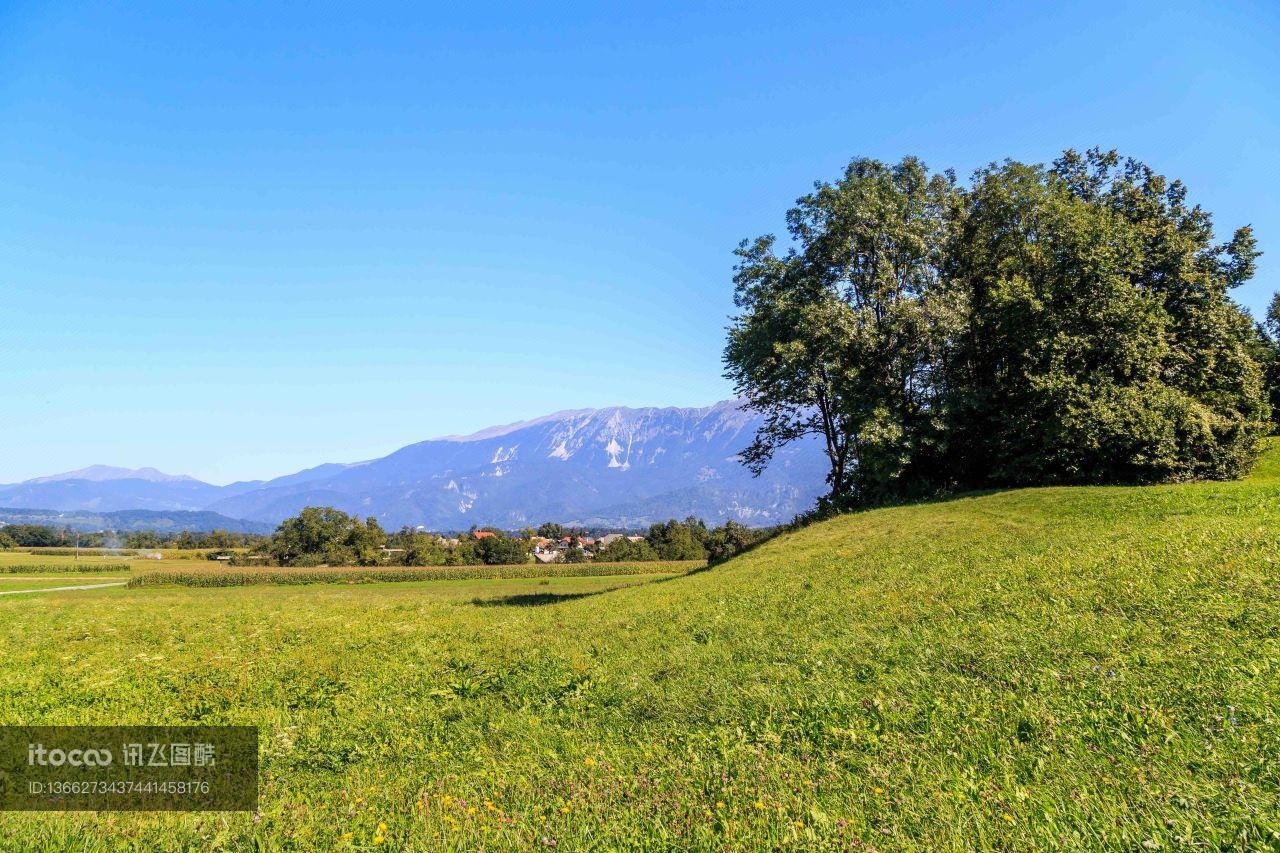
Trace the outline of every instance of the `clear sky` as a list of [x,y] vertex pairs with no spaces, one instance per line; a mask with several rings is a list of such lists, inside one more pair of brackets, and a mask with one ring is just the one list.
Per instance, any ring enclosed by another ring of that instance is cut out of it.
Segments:
[[732,249],[741,238],[782,229],[782,212],[817,179],[834,177],[850,157],[921,155],[932,167],[969,171],[1002,157],[1045,163],[1066,147],[1113,146],[1189,183],[1193,199],[1214,212],[1221,234],[1252,222],[1264,251],[1257,278],[1236,296],[1256,312],[1280,282],[1280,4],[1267,0],[1040,3],[871,2],[722,4],[22,3],[0,3],[0,483],[99,463],[157,467],[218,482],[278,475],[325,461],[368,459],[414,441],[571,408],[608,405],[704,405],[730,395],[718,361],[731,300]]

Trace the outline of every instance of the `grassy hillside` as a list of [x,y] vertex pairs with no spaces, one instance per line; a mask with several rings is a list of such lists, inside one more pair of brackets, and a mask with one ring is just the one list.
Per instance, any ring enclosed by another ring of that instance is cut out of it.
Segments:
[[260,821],[241,815],[5,815],[0,846],[91,849],[125,846],[397,849],[449,847],[824,849],[1249,846],[1280,845],[1280,455],[1273,451],[1248,482],[1137,488],[1032,489],[847,516],[778,539],[719,568],[675,578],[443,581],[405,586],[114,590],[0,598],[0,723],[221,722],[261,724],[264,771]]

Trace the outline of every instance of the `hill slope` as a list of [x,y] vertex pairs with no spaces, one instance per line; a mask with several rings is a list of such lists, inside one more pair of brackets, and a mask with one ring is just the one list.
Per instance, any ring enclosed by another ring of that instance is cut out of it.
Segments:
[[54,599],[40,611],[0,600],[0,644],[21,651],[0,672],[0,722],[80,722],[131,719],[254,723],[263,726],[264,779],[261,822],[238,815],[222,830],[196,816],[175,816],[159,827],[144,816],[22,816],[9,830],[55,847],[125,837],[137,845],[333,847],[350,831],[359,846],[382,836],[389,847],[506,847],[721,849],[1145,848],[1274,846],[1280,839],[1280,457],[1273,450],[1250,481],[1157,487],[1029,489],[845,516],[782,537],[717,568],[672,580],[625,586],[400,587],[143,591]]

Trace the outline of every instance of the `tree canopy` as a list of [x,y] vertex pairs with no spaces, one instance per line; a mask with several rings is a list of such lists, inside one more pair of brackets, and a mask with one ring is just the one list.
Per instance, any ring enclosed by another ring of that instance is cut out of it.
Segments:
[[978,170],[967,187],[909,157],[896,164],[855,159],[836,183],[819,183],[786,214],[792,246],[781,254],[771,234],[739,245],[735,280],[737,308],[725,350],[726,376],[766,421],[743,456],[753,471],[764,470],[776,449],[808,436],[818,436],[829,460],[829,505],[860,505],[953,489],[1045,483],[1149,482],[1238,476],[1253,459],[1269,414],[1253,324],[1228,293],[1252,275],[1257,254],[1251,229],[1241,227],[1227,242],[1215,243],[1210,214],[1188,203],[1186,187],[1114,152],[1066,152],[1049,167],[1007,161]]

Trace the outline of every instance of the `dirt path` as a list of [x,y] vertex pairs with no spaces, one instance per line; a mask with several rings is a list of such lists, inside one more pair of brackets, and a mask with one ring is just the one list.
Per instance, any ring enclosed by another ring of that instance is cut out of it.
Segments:
[[0,590],[0,595],[10,595],[62,591],[87,590],[121,586],[128,584],[125,580],[119,582],[103,583],[84,585],[30,589],[12,590]]

